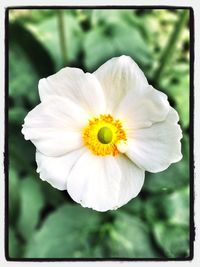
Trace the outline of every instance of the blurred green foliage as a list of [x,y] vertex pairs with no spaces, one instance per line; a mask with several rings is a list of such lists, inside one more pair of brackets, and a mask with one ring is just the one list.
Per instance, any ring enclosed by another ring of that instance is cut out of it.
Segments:
[[[190,11],[175,10],[62,10],[9,10],[9,17],[9,258],[162,258],[172,258],[189,257],[189,143],[188,139],[189,117],[189,31],[186,20],[177,38],[173,50],[166,64],[160,60],[172,33],[175,29],[182,13]],[[21,133],[21,125],[26,114],[39,103],[37,84],[39,79],[54,73],[64,66],[72,66],[79,67],[87,71],[93,71],[108,59],[124,54],[129,55],[136,61],[147,76],[150,83],[167,94],[172,105],[178,110],[184,137],[182,141],[183,147],[183,158],[179,163],[171,165],[166,171],[155,174],[146,173],[146,179],[144,187],[138,197],[132,200],[126,205],[116,211],[100,213],[81,207],[72,201],[67,193],[55,189],[47,183],[40,180],[36,172],[35,149],[31,142],[26,142]],[[59,34],[58,17],[62,14],[64,21],[64,35],[67,51],[67,61],[63,63]],[[154,74],[159,67],[164,64],[164,70],[158,82]]]

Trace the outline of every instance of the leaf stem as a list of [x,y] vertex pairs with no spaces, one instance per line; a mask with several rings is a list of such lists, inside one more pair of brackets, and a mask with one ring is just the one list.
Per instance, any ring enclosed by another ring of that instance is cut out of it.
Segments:
[[188,10],[184,10],[180,13],[179,18],[175,25],[174,30],[173,30],[166,46],[162,53],[160,58],[158,67],[155,72],[154,74],[154,78],[153,78],[155,85],[157,85],[168,63],[172,57],[173,52],[179,38],[181,32],[184,27],[186,22],[188,18]]
[[67,48],[65,32],[64,14],[64,10],[59,10],[57,11],[58,19],[58,28],[60,44],[61,53],[62,57],[62,61],[63,65],[65,65],[67,61]]

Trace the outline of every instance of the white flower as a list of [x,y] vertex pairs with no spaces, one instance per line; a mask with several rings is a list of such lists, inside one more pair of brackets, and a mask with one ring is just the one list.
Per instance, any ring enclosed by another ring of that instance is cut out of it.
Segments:
[[178,122],[179,118],[177,112],[170,106],[166,95],[149,85],[143,73],[135,62],[129,56],[121,56],[108,61],[92,74],[84,73],[81,69],[65,67],[55,74],[39,81],[39,92],[41,103],[27,114],[22,131],[26,140],[31,140],[36,147],[36,161],[38,166],[37,170],[40,174],[40,178],[48,182],[54,187],[61,190],[67,190],[73,200],[79,203],[84,207],[92,208],[98,211],[105,211],[118,208],[137,196],[143,186],[145,170],[152,172],[159,172],[165,170],[171,163],[179,161],[182,157],[180,140],[183,136]]

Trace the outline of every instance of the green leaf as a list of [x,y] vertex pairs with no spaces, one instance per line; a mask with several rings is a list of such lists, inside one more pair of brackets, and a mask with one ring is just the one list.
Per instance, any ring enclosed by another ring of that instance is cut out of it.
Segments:
[[[53,17],[51,17],[43,21],[35,27],[34,24],[27,24],[27,27],[34,35],[43,45],[47,50],[53,59],[55,63],[56,68],[58,69],[62,67],[63,60],[62,58],[60,44],[59,35],[58,22],[57,13],[55,12]],[[69,12],[66,11],[64,16],[65,32],[67,56],[68,62],[75,61],[80,50],[82,42],[82,30],[77,19]]]
[[9,150],[10,162],[16,170],[24,172],[25,170],[26,174],[31,174],[32,176],[33,171],[35,174],[34,168],[36,168],[36,166],[33,167],[31,164],[36,161],[35,160],[35,148],[31,142],[25,140],[21,132],[21,128],[19,124],[18,127],[14,127],[13,125],[9,125],[9,134],[10,132],[9,139]]
[[21,125],[22,125],[22,123],[27,113],[25,109],[22,107],[14,107],[9,109],[9,115],[8,113],[9,118],[9,122],[10,124],[14,124],[18,126]]
[[163,251],[165,253],[166,257],[173,258],[183,257],[187,257],[189,253],[189,233],[188,228],[183,226],[170,224],[170,223],[159,223],[155,225],[154,230],[155,239],[158,245]]
[[9,44],[9,96],[11,96],[14,101],[14,104],[20,107],[24,106],[24,99],[28,99],[28,103],[34,104],[38,103],[39,99],[38,94],[38,83],[39,79],[53,72],[53,64],[48,54],[41,44],[35,39],[33,35],[22,26],[17,23],[11,23],[9,26],[9,37],[10,35]]
[[[122,12],[125,12],[121,10],[101,10],[97,9],[99,10],[93,10],[92,13],[91,19],[91,23],[93,27],[93,28],[103,24],[117,23],[119,24],[122,20]],[[127,16],[127,11],[126,14]],[[128,13],[130,13],[129,11]]]
[[162,221],[163,221],[167,220],[166,215],[166,213],[164,209],[163,208],[163,202],[165,199],[165,194],[163,195],[160,194],[155,196],[150,196],[144,204],[143,208],[145,216],[145,220],[150,224],[153,225],[157,222],[161,220]]
[[140,196],[137,196],[137,197],[128,202],[128,203],[120,208],[121,211],[124,211],[134,215],[139,214],[140,216],[143,212],[144,203],[142,199],[141,200]]
[[24,239],[27,240],[30,238],[39,221],[40,216],[40,212],[43,207],[44,203],[44,201],[40,186],[39,185],[35,179],[29,177],[22,180],[20,185],[21,189],[21,198],[20,215],[18,223],[18,230]]
[[30,241],[27,248],[25,255],[26,258],[65,258],[88,257],[90,249],[89,242],[93,236],[92,232],[100,227],[100,218],[99,213],[76,205],[71,205],[67,204],[69,205],[64,205],[48,216],[38,231],[36,231],[33,237]]
[[[22,172],[25,174],[32,174],[34,171],[34,167],[32,165],[33,162],[35,162],[35,148],[31,142],[24,139],[24,137],[21,132],[23,122],[25,117],[27,113],[24,108],[23,108],[16,105],[14,107],[10,108],[9,113],[9,141],[8,139],[9,145],[9,160],[12,165],[18,172]],[[16,95],[15,100],[18,99],[21,101],[23,99]]]
[[183,74],[180,79],[178,84],[176,85],[172,85],[170,88],[170,93],[174,98],[176,103],[177,109],[178,112],[180,116],[180,120],[184,128],[188,127],[189,123],[189,82],[189,77],[188,72],[187,74]]
[[152,60],[152,56],[143,36],[142,35],[139,29],[133,26],[129,26],[129,25],[124,23],[123,25],[122,23],[116,27],[113,27],[114,44],[121,54],[125,54],[129,55],[134,58],[137,62],[143,66],[150,63],[150,60]]
[[146,36],[151,33],[144,27],[144,17],[142,18],[137,16],[135,10],[101,10],[97,9],[99,10],[92,10],[91,23],[91,24],[93,28],[103,25],[109,26],[108,25],[118,24],[127,23],[128,26],[139,28],[144,34]]
[[66,201],[66,200],[65,196],[64,196],[62,191],[58,190],[50,185],[48,182],[42,181],[40,179],[40,183],[42,191],[46,204],[51,206],[55,208],[56,207],[60,205],[64,202]]
[[145,218],[152,224],[161,220],[167,222],[172,223],[175,225],[183,225],[188,227],[189,223],[189,192],[188,187],[186,187],[179,190],[177,190],[170,194],[166,194],[166,193],[153,196],[146,202],[144,206]]
[[158,256],[158,255],[154,247],[151,239],[151,235],[147,226],[144,221],[137,217],[128,215],[122,212],[118,211],[116,213],[116,219],[110,231],[109,247],[110,249],[111,257],[144,258],[153,258]]
[[22,244],[21,244],[16,235],[15,230],[11,227],[9,227],[8,231],[9,235],[8,246],[8,253],[10,258],[17,258],[21,257],[23,248]]
[[15,43],[16,42],[10,43],[9,52],[9,94],[19,106],[23,106],[22,103],[23,98],[22,97],[28,98],[31,103],[34,102],[33,103],[38,101],[38,96],[37,87],[39,78],[33,66],[27,57],[26,54],[19,44]]
[[22,23],[23,25],[26,23],[33,23],[37,24],[42,22],[43,20],[53,16],[55,13],[56,12],[52,9],[25,9],[20,12],[20,11],[13,9],[14,10],[9,10],[9,21],[18,22]]
[[8,182],[9,190],[9,222],[11,225],[15,225],[16,222],[19,215],[19,211],[20,193],[20,183],[19,178],[14,168],[10,166],[9,171],[9,184]]
[[130,56],[140,64],[144,66],[150,63],[151,58],[151,54],[147,45],[139,30],[138,29],[127,24],[122,22],[119,24],[114,24],[116,23],[96,27],[86,34],[84,45],[85,57],[85,62],[86,68],[90,71],[94,70],[107,60],[115,56],[119,56],[124,54]]
[[114,56],[115,55],[115,51],[112,43],[111,42],[109,37],[104,35],[103,30],[103,29],[99,27],[95,29],[90,31],[86,34],[84,45],[85,57],[85,65],[88,70],[92,71],[95,69],[107,60]]
[[[10,35],[9,44],[9,51],[11,50],[12,51],[16,46],[20,46],[20,50],[23,50],[23,54],[26,56],[27,64],[31,64],[34,69],[34,73],[30,72],[26,72],[27,76],[27,79],[31,79],[31,75],[33,75],[38,74],[39,78],[48,76],[49,75],[53,73],[54,73],[54,65],[50,55],[43,45],[42,45],[28,29],[26,29],[24,24],[22,22],[22,24],[15,22],[17,23],[10,23],[9,26],[9,37]],[[16,63],[20,62],[20,58],[18,55],[18,60]],[[29,90],[32,88],[28,88]]]
[[[21,108],[26,106],[27,102],[33,105],[37,104],[39,102],[38,89],[38,83],[39,79],[53,72],[53,64],[48,54],[41,44],[35,39],[33,35],[22,26],[18,23],[10,23],[9,26],[9,91],[9,95],[12,101],[14,101],[10,103]],[[11,117],[13,114],[11,110]],[[12,119],[12,117],[8,119]]]
[[189,97],[190,93],[189,80],[189,62],[185,62],[183,65],[183,63],[175,64],[165,75],[161,81],[161,85],[164,89],[164,93],[165,91],[169,97],[175,101],[175,107],[177,110],[179,114],[181,124],[183,128],[187,128],[189,125],[189,104],[190,100]]
[[174,225],[177,224],[188,226],[189,224],[189,188],[187,187],[179,191],[176,191],[169,195],[164,198],[163,205],[163,209],[164,209],[169,222],[173,223]]

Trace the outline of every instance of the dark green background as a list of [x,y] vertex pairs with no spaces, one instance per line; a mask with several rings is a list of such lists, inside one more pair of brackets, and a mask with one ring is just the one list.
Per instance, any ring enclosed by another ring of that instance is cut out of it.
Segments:
[[[126,258],[177,258],[189,256],[189,147],[188,141],[189,123],[189,49],[190,45],[188,24],[189,16],[189,10],[139,10],[9,10],[9,17],[9,184],[9,249],[8,253],[10,258],[111,258],[115,257]],[[70,66],[79,67],[91,73],[109,58],[123,54],[131,56],[139,65],[144,72],[151,84],[168,95],[171,105],[175,107],[180,116],[180,123],[183,131],[182,148],[183,158],[180,162],[173,164],[165,171],[155,174],[146,173],[146,177],[144,186],[138,197],[132,200],[126,205],[116,211],[100,213],[82,207],[72,201],[66,191],[57,190],[41,180],[36,172],[35,153],[35,146],[29,141],[25,141],[21,133],[21,129],[24,118],[29,111],[39,103],[38,91],[37,87],[39,79],[54,73],[64,66]],[[63,29],[58,22],[63,21]],[[62,38],[62,29],[64,33],[64,42]]]

